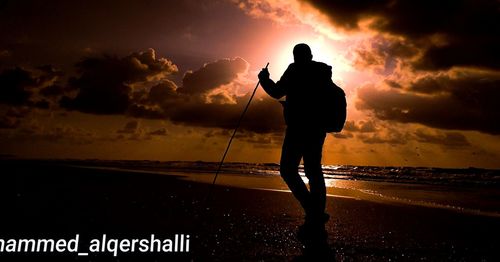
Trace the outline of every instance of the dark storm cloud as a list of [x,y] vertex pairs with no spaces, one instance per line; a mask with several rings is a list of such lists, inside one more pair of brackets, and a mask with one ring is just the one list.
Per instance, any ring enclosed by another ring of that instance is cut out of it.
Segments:
[[[170,114],[170,118],[173,122],[191,125],[210,127],[218,127],[228,129],[234,129],[237,122],[249,98],[248,94],[247,96],[239,97],[236,104],[226,104],[204,103],[200,101],[192,101],[188,104],[181,105]],[[257,99],[253,101],[241,125],[241,129],[252,131],[259,133],[275,132],[282,130],[284,124],[282,117],[281,105],[277,102],[270,99],[267,98],[259,100]]]
[[49,108],[52,102],[50,102],[43,91],[49,85],[53,85],[62,74],[51,66],[43,66],[36,68],[20,68],[22,67],[7,68],[0,72],[0,104],[6,105],[14,108],[27,107],[41,108],[45,109]]
[[355,136],[352,133],[348,132],[344,132],[340,133],[335,133],[331,134],[336,138],[341,139],[347,139],[352,138]]
[[[22,1],[8,1],[4,9],[0,10],[0,67],[13,65],[38,64],[51,63],[63,68],[70,80],[51,83],[29,94],[31,100],[35,92],[38,99],[28,106],[48,107],[52,110],[62,109],[94,114],[122,114],[139,118],[162,119],[171,119],[177,123],[194,126],[233,127],[249,96],[241,96],[246,87],[240,84],[222,91],[221,85],[231,85],[239,73],[245,73],[249,64],[241,58],[216,60],[216,58],[254,53],[256,47],[248,41],[268,29],[267,22],[258,21],[245,15],[232,1],[211,1],[193,0],[176,2],[155,0],[142,1],[124,0],[119,3],[93,0],[83,2],[53,1],[46,2]],[[257,123],[245,121],[244,126],[263,133],[265,122],[272,122],[271,129],[275,130],[277,126],[283,127],[280,103],[265,99],[261,102],[253,103],[246,119],[258,119]],[[156,63],[159,59],[152,58],[149,52],[127,56],[131,51],[144,50],[144,47],[153,47],[162,55],[174,60],[183,70],[192,69],[182,80],[181,76],[166,78],[157,71],[168,71],[155,68],[152,61]],[[110,53],[118,56],[95,56],[100,53]],[[267,120],[260,120],[256,115],[266,116]],[[74,71],[72,65],[81,58]],[[215,61],[201,67],[206,61]],[[88,56],[81,60],[82,55]]]
[[361,134],[361,138],[365,139],[369,137],[368,135],[371,133],[380,132],[381,130],[375,123],[375,122],[371,120],[367,121],[362,121],[364,120],[358,121],[359,122],[347,120],[341,133],[336,133],[332,134],[335,138],[344,139],[348,139],[353,138],[355,133],[359,133]]
[[405,144],[412,138],[407,132],[403,132],[392,128],[388,128],[385,132],[369,133],[361,133],[357,135],[357,138],[361,140],[364,144],[382,144],[397,145],[401,145]]
[[58,84],[54,84],[46,87],[40,90],[40,94],[47,97],[50,97],[62,95],[67,91],[64,86]]
[[445,149],[458,149],[470,146],[470,144],[467,139],[462,133],[456,132],[443,132],[436,129],[420,128],[415,131],[409,131],[396,123],[375,122],[371,120],[369,121],[347,121],[341,134],[339,133],[333,134],[335,138],[346,139],[355,137],[363,143],[368,144],[388,144],[392,146],[399,145],[404,145],[413,142],[433,144],[438,145]]
[[175,83],[167,79],[165,79],[160,83],[152,87],[151,88],[147,96],[147,101],[151,102],[152,103],[165,103],[170,99],[176,96],[176,93],[177,87]]
[[36,84],[36,79],[32,76],[30,72],[25,70],[21,68],[15,68],[6,70],[0,73],[0,103],[11,105],[22,105],[26,104],[29,100],[31,93],[30,88],[33,88]]
[[1,128],[6,129],[11,129],[16,128],[19,126],[20,122],[19,118],[12,117],[8,116],[2,116],[4,117],[0,117],[0,130]]
[[373,111],[378,118],[385,120],[391,120],[406,123],[418,123],[433,127],[447,129],[474,130],[491,134],[500,134],[500,125],[496,119],[500,119],[500,108],[497,99],[500,95],[500,74],[488,71],[458,70],[444,74],[432,75],[415,80],[402,89],[398,88],[384,89],[368,86],[360,89],[358,93],[359,100],[356,105],[358,109],[365,109]]
[[16,133],[12,134],[12,138],[23,143],[28,143],[41,140],[62,143],[80,144],[80,145],[93,143],[97,139],[96,133],[92,131],[70,126],[64,125],[58,125],[54,126],[48,125],[44,125],[36,121],[32,121],[24,124],[20,126]]
[[136,133],[139,127],[139,123],[137,120],[134,120],[127,122],[123,128],[117,131],[117,133],[131,134]]
[[149,131],[149,127],[143,127],[139,119],[134,119],[125,123],[123,127],[115,131],[117,135],[110,134],[110,136],[106,136],[99,139],[106,141],[129,140],[139,141],[150,140],[154,138],[151,136],[166,136],[167,132],[165,128],[161,128],[157,130],[153,131]]
[[[168,119],[175,123],[193,126],[214,127],[229,129],[234,128],[245,105],[249,98],[249,94],[242,96],[235,93],[233,85],[241,73],[245,73],[249,64],[241,58],[229,59],[223,59],[208,63],[199,69],[186,73],[182,82],[183,86],[179,87],[172,81],[168,79],[171,74],[177,72],[176,66],[167,59],[155,57],[154,49],[146,52],[135,53],[123,58],[108,56],[97,58],[88,58],[77,64],[80,76],[69,79],[68,87],[78,91],[74,98],[66,96],[61,99],[60,105],[64,108],[94,114],[120,114],[132,116],[137,118],[160,119]],[[242,129],[260,133],[273,132],[283,128],[281,107],[277,101],[266,99],[255,99],[242,124]],[[57,94],[58,87],[50,86],[41,91],[50,95],[53,88]],[[127,133],[131,129],[122,129],[118,133]],[[143,86],[140,88],[133,88],[133,86]],[[163,135],[160,131],[155,135]],[[212,90],[218,93],[211,94]]]
[[[242,96],[238,96],[226,90],[211,96],[207,100],[207,93],[220,87],[232,83],[237,79],[239,74],[246,72],[249,63],[239,57],[234,59],[222,59],[206,64],[200,69],[187,73],[184,77],[182,87],[177,88],[173,82],[166,81],[152,87],[146,97],[132,105],[128,113],[136,117],[168,119],[175,123],[194,126],[213,127],[228,129],[233,129],[237,122],[243,109],[249,98],[249,94]],[[266,98],[254,100],[241,125],[242,129],[259,133],[274,132],[283,128],[281,107],[278,102]],[[231,104],[227,101],[235,101]]]
[[240,139],[251,144],[255,148],[262,148],[264,149],[277,148],[281,147],[282,142],[283,138],[281,135],[275,134],[262,134],[245,132],[238,137],[238,139]]
[[466,66],[483,67],[500,69],[500,63],[498,47],[500,43],[500,2],[492,0],[471,0],[457,1],[453,0],[441,1],[425,0],[421,1],[397,0],[373,1],[368,0],[352,1],[307,0],[314,6],[326,13],[335,25],[348,30],[358,30],[359,22],[368,19],[374,19],[370,27],[377,31],[405,37],[407,41],[422,48],[423,56],[414,63],[415,68],[431,70],[450,68],[454,66]]
[[158,129],[153,131],[148,132],[148,135],[165,136],[169,134],[168,133],[167,129],[163,128]]
[[[183,85],[179,87],[169,78],[177,71],[177,67],[168,59],[156,57],[154,49],[150,49],[144,52],[138,52],[122,57],[113,56],[87,57],[76,64],[76,77],[70,77],[65,84],[57,78],[63,74],[49,66],[38,67],[36,71],[19,68],[4,70],[0,75],[1,92],[0,103],[29,109],[33,108],[56,109],[50,106],[55,102],[62,109],[78,111],[85,113],[105,115],[115,114],[152,119],[168,119],[175,123],[191,126],[214,127],[228,129],[234,128],[246,103],[250,94],[242,95],[235,92],[245,87],[239,82],[240,75],[247,72],[248,64],[243,58],[223,59],[208,63],[196,70],[186,73],[182,81]],[[253,132],[267,133],[281,130],[284,126],[281,106],[277,101],[267,98],[255,98],[240,128]],[[122,135],[166,135],[166,130],[160,130],[139,132],[138,121],[132,121],[116,132]],[[1,128],[14,128],[18,126],[22,117],[5,115],[1,119]]]
[[377,129],[374,122],[372,121],[358,121],[358,124],[354,121],[346,121],[345,125],[344,126],[343,131],[354,132],[368,133],[377,131]]
[[353,61],[356,67],[364,69],[372,69],[377,73],[386,75],[391,74],[402,64],[408,64],[413,58],[419,54],[420,50],[415,44],[410,41],[404,39],[387,37],[388,36],[378,36],[372,38],[362,45],[356,48],[356,59]]
[[189,71],[186,73],[183,79],[183,86],[179,91],[183,93],[193,94],[194,93],[201,93],[225,84],[228,84],[237,77],[237,75],[246,71],[248,67],[248,63],[240,57],[233,59],[222,59],[212,63],[207,63],[201,68],[193,72]]
[[177,67],[169,60],[162,58],[156,58],[153,48],[147,51],[135,53],[122,58],[111,56],[106,56],[98,58],[88,58],[83,60],[77,64],[77,68],[80,73],[79,77],[71,78],[69,82],[70,87],[79,90],[75,98],[65,97],[61,100],[61,106],[71,110],[76,110],[87,113],[100,114],[124,114],[131,104],[131,100],[132,84],[157,78],[163,78],[178,71]]
[[467,147],[471,145],[465,136],[461,133],[457,132],[435,133],[430,133],[420,129],[414,133],[416,141],[426,143],[436,144],[452,148]]
[[[258,133],[251,131],[246,130],[242,130],[236,133],[235,137],[238,141],[242,141],[246,142],[251,143],[254,148],[264,148],[266,149],[280,147],[282,143],[283,137],[282,133]],[[204,133],[204,139],[210,139],[216,137],[222,137],[226,138],[232,136],[232,130],[224,129],[213,129]]]
[[412,132],[398,129],[393,127],[387,127],[377,132],[365,133],[358,133],[356,137],[362,142],[366,144],[377,144],[402,145],[407,144],[412,141],[420,143],[424,143],[437,145],[445,149],[462,149],[471,146],[465,135],[459,132],[445,132],[424,128],[420,128]]
[[490,134],[500,134],[500,126],[495,119],[500,119],[500,110],[494,98],[500,96],[500,58],[500,52],[497,47],[500,46],[500,1],[400,1],[333,1],[311,0],[312,4],[327,14],[335,25],[349,31],[362,30],[360,22],[372,21],[367,26],[379,33],[357,49],[357,59],[354,63],[359,67],[372,69],[378,74],[395,76],[385,80],[385,86],[369,86],[359,90],[357,108],[373,111],[378,119],[409,123],[418,123],[437,128],[464,130],[474,130]]

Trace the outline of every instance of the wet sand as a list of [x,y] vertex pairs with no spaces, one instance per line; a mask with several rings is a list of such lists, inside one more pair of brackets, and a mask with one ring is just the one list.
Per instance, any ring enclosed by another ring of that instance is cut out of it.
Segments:
[[[210,185],[173,175],[165,175],[135,171],[93,169],[67,166],[52,162],[1,160],[2,173],[0,177],[2,210],[0,220],[0,232],[3,238],[36,237],[73,237],[77,232],[86,239],[106,234],[120,238],[136,238],[153,234],[160,236],[171,236],[176,233],[191,234],[191,251],[187,254],[124,254],[115,259],[109,254],[91,254],[87,257],[78,257],[74,254],[64,254],[54,258],[63,261],[231,261],[290,261],[303,259],[303,246],[296,238],[296,228],[303,222],[301,210],[290,193],[284,192],[240,188],[223,185],[216,186],[208,202],[203,202]],[[401,203],[363,200],[336,194],[328,198],[328,212],[332,216],[326,227],[328,232],[328,245],[333,259],[340,261],[426,261],[498,261],[500,257],[500,218],[467,214],[444,209],[405,205]],[[8,259],[17,260],[30,254],[9,254]],[[30,259],[40,258],[39,254]]]

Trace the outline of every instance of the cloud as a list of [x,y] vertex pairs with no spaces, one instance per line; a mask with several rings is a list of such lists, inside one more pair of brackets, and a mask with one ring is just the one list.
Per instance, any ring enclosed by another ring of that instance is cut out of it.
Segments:
[[418,123],[431,127],[452,130],[472,130],[495,135],[500,134],[500,125],[496,123],[500,115],[500,110],[493,98],[499,95],[500,60],[496,59],[500,54],[496,46],[500,45],[500,3],[496,1],[448,1],[437,4],[431,1],[377,1],[333,1],[312,0],[307,1],[328,16],[332,24],[349,32],[369,32],[368,37],[355,47],[354,65],[359,69],[370,70],[386,78],[384,82],[366,85],[358,90],[357,109],[374,112],[375,118],[403,123]]
[[81,145],[94,143],[98,137],[93,131],[67,125],[45,126],[37,121],[33,120],[20,126],[17,132],[13,133],[11,139],[18,141],[26,142],[37,141],[47,141],[59,143],[68,143]]
[[28,103],[32,93],[30,89],[36,87],[37,81],[30,72],[21,68],[17,67],[18,68],[4,70],[4,71],[0,73],[0,86],[2,87],[0,90],[0,103],[5,104],[17,106],[20,105],[24,105]]
[[348,139],[353,138],[355,137],[355,133],[360,133],[365,135],[361,135],[361,138],[365,139],[369,137],[368,134],[377,132],[381,132],[383,129],[376,124],[375,121],[371,120],[366,121],[362,120],[357,122],[351,120],[347,120],[341,133],[335,133],[331,134],[336,138],[341,139]]
[[[53,86],[63,74],[50,65],[46,65],[35,68],[24,68],[20,67],[8,68],[0,72],[0,105],[7,105],[11,110],[24,110],[23,107],[47,109],[56,102],[50,97],[45,95],[43,91],[49,86]],[[15,123],[22,117],[16,116],[16,120],[4,116],[4,126],[12,126],[6,123]]]
[[[61,109],[99,115],[124,115],[139,118],[170,120],[175,123],[184,125],[233,129],[250,97],[248,85],[255,83],[245,78],[248,73],[248,64],[243,58],[222,59],[204,64],[201,68],[185,73],[182,82],[182,86],[178,87],[169,77],[178,72],[177,66],[171,61],[165,58],[156,57],[154,49],[142,52],[138,52],[122,57],[111,56],[91,57],[85,58],[76,64],[77,76],[68,78],[67,83],[59,81],[61,73],[49,66],[39,67],[36,72],[17,68],[4,71],[0,76],[0,82],[8,83],[7,88],[1,89],[5,94],[2,103],[49,109],[55,100]],[[242,123],[241,129],[260,133],[273,132],[283,129],[282,110],[279,103],[269,98],[256,97]],[[133,122],[129,122],[130,126],[119,129],[118,134],[135,134],[139,131],[132,129]],[[2,127],[14,127],[18,121],[4,116]],[[150,135],[164,135],[163,129]]]
[[[235,138],[239,141],[251,143],[253,147],[258,148],[264,148],[266,149],[280,147],[282,143],[283,137],[282,133],[258,133],[251,131],[243,130],[236,133]],[[232,131],[225,129],[213,129],[204,133],[204,138],[211,139],[215,137],[219,137],[223,139],[227,139],[232,136]]]
[[406,39],[384,35],[378,35],[360,42],[361,43],[354,47],[354,54],[355,52],[353,63],[358,69],[364,70],[368,69],[378,74],[385,75],[389,75],[399,71],[403,68],[411,67],[411,63],[422,53],[421,46],[420,48],[410,41],[406,40]]
[[118,130],[117,129],[117,133],[128,134],[132,134],[137,132],[139,127],[139,123],[137,120],[134,120],[127,122],[123,128]]
[[456,132],[448,132],[444,133],[440,132],[436,132],[432,133],[424,130],[425,129],[419,129],[414,133],[415,137],[415,140],[419,142],[426,143],[441,145],[445,147],[456,148],[467,147],[472,146],[467,139],[462,133]]
[[178,92],[190,94],[197,93],[202,93],[218,87],[222,85],[228,84],[236,78],[238,74],[241,74],[247,71],[248,67],[248,63],[241,58],[238,57],[234,59],[222,59],[211,63],[207,63],[201,68],[195,71],[188,71],[184,76],[182,89],[181,87]]
[[496,72],[476,70],[457,69],[446,73],[428,75],[407,83],[401,83],[402,88],[385,88],[381,86],[368,85],[358,90],[358,100],[355,106],[359,109],[372,111],[377,118],[405,123],[418,123],[432,127],[445,129],[474,130],[490,134],[500,134],[500,125],[496,119],[500,119],[500,109],[496,98],[500,96],[500,74]]
[[166,102],[173,97],[177,95],[176,91],[177,87],[175,83],[167,79],[165,79],[160,83],[152,87],[151,88],[147,96],[147,101],[153,104],[162,104]]
[[0,129],[11,129],[16,128],[19,126],[20,122],[19,118],[17,118],[6,116],[2,116],[4,117],[0,117]]
[[363,133],[358,133],[356,137],[362,142],[366,144],[379,144],[400,145],[404,145],[414,141],[420,143],[424,143],[438,145],[445,149],[461,149],[473,146],[469,142],[465,135],[459,132],[443,132],[439,130],[424,128],[417,128],[416,130],[412,131],[395,127],[386,126],[382,128],[380,128],[375,132]]
[[[306,1],[328,16],[331,23],[336,27],[349,31],[358,31],[369,30],[402,38],[409,43],[414,44],[422,50],[422,56],[413,64],[415,68],[427,70],[449,69],[455,66],[478,67],[485,68],[500,69],[499,51],[497,47],[500,43],[500,2],[488,0],[444,1],[437,2],[428,0],[422,1],[395,1],[391,0],[379,1],[343,1],[309,0]],[[390,45],[389,49],[399,48]]]
[[[320,30],[323,24],[314,25],[303,19],[305,15],[315,16],[319,22],[321,16],[307,9],[308,5],[321,12],[328,20],[330,28],[336,32],[340,32],[351,45],[349,52],[351,61],[359,70],[368,70],[386,78],[384,83],[368,85],[358,91],[357,109],[373,112],[376,118],[404,123],[418,123],[431,127],[454,130],[473,130],[495,135],[500,133],[500,126],[495,119],[499,119],[500,110],[494,101],[498,94],[500,67],[499,53],[500,39],[500,2],[491,0],[442,1],[438,3],[429,0],[419,1],[384,0],[380,1],[349,1],[303,0],[296,4],[291,4],[284,1],[261,1],[239,1],[240,8],[252,16],[269,18],[278,22],[299,22],[310,25],[319,33],[327,35],[325,31]],[[349,122],[346,127],[346,132],[354,132],[349,130]],[[374,142],[388,139],[373,139]],[[363,134],[364,139],[371,136]],[[348,37],[353,36],[352,41]]]
[[334,40],[339,40],[345,38],[345,35],[331,25],[327,18],[318,9],[313,7],[305,1],[269,0],[233,0],[241,10],[250,16],[257,18],[263,18],[268,19],[282,26],[298,26],[306,25],[311,27],[315,32]]
[[0,106],[0,111],[2,111],[3,116],[0,116],[0,129],[14,129],[20,126],[21,126],[22,120],[31,112],[31,108],[27,106],[8,106],[7,108],[1,107]]
[[333,134],[334,138],[345,139],[355,138],[354,137],[362,143],[371,145],[376,144],[387,144],[392,146],[399,145],[403,145],[415,143],[422,143],[438,145],[445,149],[460,149],[467,148],[472,146],[464,134],[456,131],[446,132],[437,129],[418,127],[406,127],[397,123],[390,123],[373,119],[366,121],[347,121],[342,132]]
[[356,137],[364,143],[367,144],[381,144],[400,145],[404,145],[412,138],[408,132],[398,130],[394,128],[387,128],[375,133],[359,133]]
[[[152,87],[148,93],[142,95],[132,103],[128,111],[134,117],[158,119],[168,119],[177,124],[206,127],[215,127],[229,129],[234,128],[250,96],[249,92],[242,95],[238,93],[238,88],[245,89],[245,83],[241,83],[240,76],[246,73],[248,68],[248,63],[239,57],[232,59],[223,59],[208,63],[199,69],[187,73],[184,77],[182,87],[178,87],[172,82],[167,80]],[[283,129],[282,110],[279,103],[269,98],[255,98],[241,125],[241,129],[260,133],[273,132]]]
[[132,89],[132,85],[145,81],[152,81],[164,78],[178,71],[177,66],[170,61],[164,58],[156,58],[154,49],[150,49],[144,52],[138,52],[122,58],[107,56],[96,58],[87,58],[76,64],[80,76],[69,79],[69,85],[79,91],[75,98],[64,96],[59,105],[70,110],[76,110],[87,113],[100,114],[124,114],[132,103],[130,96]]
[[165,136],[168,135],[168,132],[166,128],[161,128],[150,132],[148,132],[148,135]]
[[254,148],[262,148],[266,149],[273,148],[277,148],[281,147],[282,141],[282,137],[277,135],[269,134],[261,134],[250,132],[246,132],[244,133],[240,133],[239,137],[238,138],[253,145]]
[[344,131],[341,133],[335,133],[331,134],[336,138],[341,139],[346,139],[353,138],[354,136],[353,134],[349,132],[344,132]]
[[[170,119],[175,123],[207,127],[218,127],[228,129],[234,129],[243,110],[245,105],[248,101],[249,95],[238,97],[236,104],[226,104],[204,103],[200,101],[191,101],[185,104],[179,105],[179,107],[170,114]],[[241,129],[262,133],[279,131],[283,129],[284,125],[282,118],[282,112],[281,105],[276,101],[266,98],[261,99],[255,99],[252,103],[248,111],[241,124]]]
[[365,133],[376,132],[377,130],[375,123],[371,120],[367,121],[358,121],[358,124],[354,121],[346,121],[343,131],[352,132],[358,132]]
[[0,48],[0,58],[4,57],[8,57],[12,55],[10,51],[5,49],[1,50]]
[[53,97],[63,95],[67,91],[65,87],[61,85],[57,84],[52,84],[54,85],[50,85],[40,90],[40,94],[46,97]]
[[153,135],[158,136],[165,136],[167,133],[165,128],[161,128],[157,130],[153,131],[149,131],[149,128],[141,126],[140,120],[135,119],[127,122],[125,124],[122,128],[117,130],[116,133],[119,135],[113,136],[113,135],[106,137],[102,138],[102,140],[108,140],[112,141],[117,140],[134,140],[138,141],[147,140],[151,140]]

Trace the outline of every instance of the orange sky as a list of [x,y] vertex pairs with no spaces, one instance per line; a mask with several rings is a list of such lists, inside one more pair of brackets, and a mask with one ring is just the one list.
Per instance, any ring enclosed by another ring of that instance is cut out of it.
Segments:
[[[480,41],[487,39],[498,40],[498,35],[467,27],[458,32],[443,24],[424,24],[405,14],[408,8],[397,1],[393,6],[371,7],[336,6],[328,1],[199,1],[181,1],[176,7],[161,1],[153,1],[149,4],[125,1],[118,4],[93,2],[83,6],[56,2],[49,4],[11,3],[0,9],[0,33],[4,36],[0,43],[0,85],[4,90],[0,97],[1,154],[21,157],[179,160],[219,161],[232,129],[257,80],[256,74],[268,61],[272,79],[278,80],[292,59],[291,50],[296,43],[305,42],[311,46],[314,60],[333,65],[333,80],[346,91],[348,102],[348,121],[342,133],[329,135],[324,148],[323,164],[470,167],[500,168],[497,160],[500,149],[500,129],[495,122],[500,111],[491,97],[499,93],[500,67],[486,57],[480,60],[482,49],[469,46],[475,57],[446,55],[460,49],[465,35],[473,34]],[[257,162],[278,162],[283,130],[280,105],[259,90],[229,154],[228,161]],[[475,15],[491,15],[485,6],[478,6]]]

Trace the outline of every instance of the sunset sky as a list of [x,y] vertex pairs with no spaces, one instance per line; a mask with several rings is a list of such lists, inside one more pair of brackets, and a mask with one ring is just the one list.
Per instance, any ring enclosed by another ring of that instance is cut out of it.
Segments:
[[[491,0],[413,1],[389,0],[385,1],[267,0],[165,1],[161,0],[79,1],[41,1],[7,0],[0,3],[0,155],[9,156],[43,158],[77,158],[218,161],[257,80],[256,74],[268,61],[272,79],[277,81],[293,58],[292,49],[295,44],[303,42],[311,46],[314,60],[333,65],[333,81],[346,91],[348,103],[348,121],[342,133],[328,135],[324,149],[323,164],[462,167],[500,168],[500,57],[500,2]],[[249,110],[228,156],[228,161],[257,162],[279,162],[284,126],[280,104],[259,90]]]

